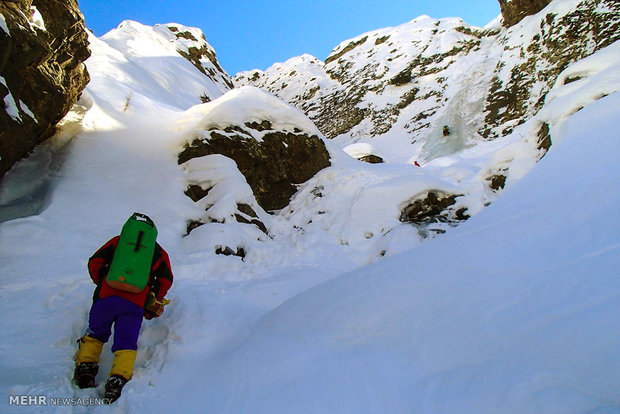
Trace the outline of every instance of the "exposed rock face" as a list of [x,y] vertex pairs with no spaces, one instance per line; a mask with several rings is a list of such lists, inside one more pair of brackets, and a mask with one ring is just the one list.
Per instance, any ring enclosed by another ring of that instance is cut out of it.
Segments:
[[549,4],[552,0],[499,0],[504,25],[508,27],[512,26],[521,21],[524,17],[538,13],[541,10]]
[[488,185],[490,189],[496,192],[503,190],[506,184],[506,169],[498,171],[494,174],[489,176],[486,180]]
[[[311,136],[299,130],[292,132],[273,130],[270,122],[266,120],[262,122],[247,123],[243,126],[228,127],[222,130],[216,128],[208,130],[208,138],[197,138],[180,153],[178,161],[180,165],[191,159],[212,154],[221,154],[235,161],[240,172],[244,175],[254,194],[259,205],[266,211],[278,210],[288,205],[291,197],[296,191],[296,185],[305,182],[323,168],[330,166],[329,155],[322,140],[316,135]],[[253,137],[253,131],[262,132],[262,139],[258,140]]]
[[0,112],[0,178],[18,160],[29,153],[36,145],[54,134],[56,125],[76,102],[89,80],[89,75],[83,63],[90,55],[84,21],[76,0],[8,0],[0,3],[0,95],[3,99],[3,108]]

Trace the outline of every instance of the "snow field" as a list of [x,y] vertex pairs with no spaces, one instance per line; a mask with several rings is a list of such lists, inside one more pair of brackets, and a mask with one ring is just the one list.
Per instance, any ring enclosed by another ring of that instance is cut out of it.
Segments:
[[[300,128],[315,133],[316,127],[299,111],[256,88],[239,88],[205,105],[194,106],[203,90],[218,96],[226,92],[173,53],[166,30],[127,22],[121,30],[92,41],[93,56],[88,63],[92,79],[77,109],[65,120],[64,131],[7,174],[0,189],[0,310],[4,335],[0,345],[0,395],[95,396],[102,390],[80,391],[71,386],[75,340],[84,333],[94,287],[86,272],[87,257],[116,233],[133,210],[148,213],[159,227],[159,242],[170,254],[176,281],[168,296],[173,301],[161,318],[143,323],[134,377],[113,407],[15,407],[2,402],[2,412],[117,412],[318,413],[620,413],[620,284],[618,280],[620,219],[617,130],[620,106],[617,43],[566,69],[560,80],[579,75],[581,79],[565,85],[559,80],[539,114],[506,138],[470,146],[416,168],[406,162],[371,165],[354,160],[342,151],[343,142],[327,142],[333,164],[300,187],[290,206],[272,217],[257,211],[271,231],[269,237],[252,226],[232,222],[204,224],[185,237],[187,220],[203,217],[208,203],[218,217],[227,218],[237,202],[254,202],[246,184],[230,160],[215,155],[177,166],[177,150],[203,128],[269,119],[277,128]],[[464,193],[458,200],[474,217],[438,238],[422,240],[415,227],[398,222],[399,209],[412,195],[430,190]],[[211,179],[216,184],[210,199],[195,203],[183,194],[187,184]],[[538,165],[535,134],[542,122],[550,123],[554,146]],[[499,199],[483,184],[488,172],[508,167],[507,189]],[[213,253],[217,244],[246,248],[246,259]],[[106,344],[98,383],[103,383],[112,358]],[[378,150],[399,153],[402,141],[389,148],[387,141]],[[462,102],[475,102],[465,93]]]

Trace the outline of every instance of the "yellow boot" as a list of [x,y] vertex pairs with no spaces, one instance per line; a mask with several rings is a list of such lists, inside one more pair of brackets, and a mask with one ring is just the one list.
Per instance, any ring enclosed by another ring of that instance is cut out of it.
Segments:
[[114,357],[109,379],[106,383],[105,388],[105,398],[107,403],[110,404],[117,400],[121,396],[122,389],[127,382],[132,376],[137,352],[134,350],[119,350],[114,353]]
[[85,334],[79,341],[80,345],[76,357],[76,367],[74,373],[74,379],[79,388],[91,388],[96,386],[95,380],[98,370],[98,364],[100,355],[104,344],[100,341]]
[[76,364],[79,365],[82,363],[87,362],[99,363],[99,360],[102,350],[104,344],[100,341],[87,335],[85,335],[80,339],[80,343],[78,351],[76,355]]
[[109,374],[111,378],[114,375],[123,377],[127,381],[131,379],[133,372],[137,351],[135,350],[119,350],[114,353],[114,357],[111,370]]

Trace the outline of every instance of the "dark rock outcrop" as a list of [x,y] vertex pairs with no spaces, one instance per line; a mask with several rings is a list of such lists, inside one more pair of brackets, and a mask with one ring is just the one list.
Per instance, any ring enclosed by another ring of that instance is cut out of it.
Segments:
[[0,179],[15,162],[29,153],[36,145],[54,134],[56,125],[67,113],[78,99],[89,80],[89,75],[83,63],[90,55],[84,21],[76,0],[5,0],[0,3],[0,13],[5,24],[0,25],[0,95],[2,107],[0,113]]
[[486,178],[486,182],[488,183],[489,188],[495,192],[499,192],[505,188],[507,176],[506,175],[506,169],[501,170],[496,173]]
[[384,163],[384,159],[379,156],[372,154],[368,154],[370,155],[366,155],[358,159],[361,161],[373,164],[377,164]]
[[466,208],[461,208],[454,210],[456,199],[461,195],[449,194],[440,191],[429,191],[428,193],[420,194],[409,200],[401,211],[400,221],[406,223],[411,223],[421,225],[439,222],[453,224],[467,220],[470,216],[466,214]]
[[543,158],[549,150],[552,144],[550,133],[550,128],[549,124],[545,122],[540,128],[537,134],[538,140],[538,147],[537,147],[540,152],[539,159]]
[[241,246],[236,248],[236,251],[231,248],[232,247],[219,245],[215,247],[215,254],[229,256],[237,256],[242,258],[242,259],[246,256],[245,248]]
[[500,7],[503,19],[503,24],[508,27],[511,27],[521,21],[524,17],[538,13],[541,10],[549,4],[552,0],[499,0]]
[[[291,197],[296,191],[296,185],[305,182],[322,169],[330,166],[330,158],[324,143],[318,136],[305,133],[299,130],[292,132],[273,130],[269,120],[258,123],[247,123],[243,126],[228,127],[223,130],[213,129],[208,131],[209,138],[195,138],[179,155],[178,163],[181,164],[191,159],[212,154],[221,154],[235,161],[239,170],[243,174],[251,188],[259,205],[266,211],[278,210],[288,205]],[[263,133],[261,141],[253,137],[252,130]]]

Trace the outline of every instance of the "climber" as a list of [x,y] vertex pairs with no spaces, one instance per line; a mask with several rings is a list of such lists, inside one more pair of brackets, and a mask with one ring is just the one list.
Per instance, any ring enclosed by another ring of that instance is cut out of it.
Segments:
[[451,132],[450,133],[450,129],[448,125],[444,125],[443,128],[443,136],[449,136]]
[[74,380],[79,388],[90,388],[96,386],[95,379],[103,346],[109,338],[114,323],[114,341],[111,349],[114,355],[112,366],[105,387],[106,402],[111,403],[119,398],[123,387],[132,377],[137,350],[138,337],[143,318],[150,319],[161,316],[165,305],[170,302],[164,297],[173,283],[173,276],[167,252],[156,241],[157,231],[155,225],[148,216],[135,212],[124,225],[120,235],[113,238],[106,243],[89,258],[88,265],[90,277],[97,286],[94,292],[86,334],[78,340],[79,346],[74,374]]

